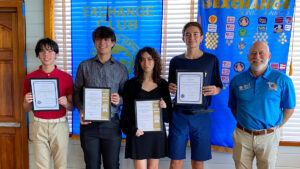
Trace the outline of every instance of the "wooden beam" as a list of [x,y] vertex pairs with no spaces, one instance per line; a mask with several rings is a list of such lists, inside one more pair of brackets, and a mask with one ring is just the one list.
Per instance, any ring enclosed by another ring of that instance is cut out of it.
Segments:
[[54,4],[53,0],[44,0],[44,37],[46,38],[50,38],[54,40],[55,40],[54,33]]

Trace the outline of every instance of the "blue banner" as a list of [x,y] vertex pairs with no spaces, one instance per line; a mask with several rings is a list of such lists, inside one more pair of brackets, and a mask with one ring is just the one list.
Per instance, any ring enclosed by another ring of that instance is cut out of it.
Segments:
[[262,41],[266,43],[270,46],[271,56],[269,63],[272,68],[285,72],[289,49],[289,45],[292,27],[294,7],[294,0],[199,0],[198,21],[203,26],[204,38],[201,47],[204,51],[215,54],[218,58],[220,62],[220,71],[221,77],[224,87],[220,94],[213,97],[212,108],[216,111],[211,114],[212,122],[212,144],[224,147],[233,147],[232,135],[236,125],[236,122],[228,106],[228,95],[230,79],[235,75],[250,68],[247,58],[248,51],[253,42],[258,41]]
[[[72,51],[72,74],[75,81],[76,73],[78,66],[82,61],[95,56],[96,52],[92,39],[92,33],[94,29],[100,26],[107,26],[112,28],[115,32],[117,40],[115,46],[112,51],[112,56],[127,67],[131,78],[132,77],[135,55],[139,49],[146,46],[150,46],[156,49],[160,53],[161,49],[163,5],[162,0],[142,0],[138,1],[134,0],[72,0],[71,5],[71,17]],[[80,125],[79,114],[76,109],[73,113],[73,134],[79,134],[79,127]]]

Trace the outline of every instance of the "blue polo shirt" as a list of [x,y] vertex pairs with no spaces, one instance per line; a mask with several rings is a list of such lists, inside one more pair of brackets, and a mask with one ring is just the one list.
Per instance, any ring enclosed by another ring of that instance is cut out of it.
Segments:
[[229,99],[228,106],[231,108],[236,109],[236,119],[239,124],[244,128],[257,130],[258,129],[265,129],[277,126],[282,123],[283,113],[283,109],[292,109],[296,106],[295,91],[294,86],[292,80],[285,74],[277,70],[271,69],[269,65],[265,72],[262,76],[256,77],[251,73],[250,69],[236,76],[231,80],[230,84],[229,95]]

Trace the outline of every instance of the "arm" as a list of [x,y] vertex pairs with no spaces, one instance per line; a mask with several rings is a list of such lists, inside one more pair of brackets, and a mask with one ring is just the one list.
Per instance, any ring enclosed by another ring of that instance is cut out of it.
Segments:
[[283,118],[282,123],[278,126],[281,127],[289,120],[289,119],[292,115],[294,111],[294,109],[284,109],[283,114]]
[[166,108],[163,109],[163,121],[165,122],[169,122],[171,120],[172,110],[173,112],[172,105],[170,94],[168,88],[168,83],[166,82],[164,82],[164,84],[162,88],[162,97],[164,101],[166,104]]
[[68,110],[72,111],[73,110],[73,106],[72,95],[67,95],[69,96],[63,96],[58,99],[58,103],[64,107]]
[[83,108],[83,88],[85,84],[84,83],[84,76],[83,71],[82,64],[80,64],[77,70],[75,81],[73,95],[73,101],[74,105],[78,110],[82,110]]
[[121,118],[120,122],[121,128],[124,134],[127,135],[132,135],[136,133],[137,129],[135,126],[135,121],[134,98],[134,88],[137,86],[132,84],[131,85],[130,81],[127,81],[124,87],[124,92],[123,96],[124,100],[122,109],[121,114]]
[[231,111],[234,117],[236,117],[236,108],[231,108]]
[[177,90],[176,79],[176,70],[175,68],[173,58],[170,62],[169,68],[169,72],[168,79],[169,84],[168,88],[170,93],[175,94],[176,94]]
[[123,101],[124,89],[125,84],[128,79],[129,76],[128,73],[127,69],[124,67],[124,72],[121,80],[119,85],[119,89],[118,91],[120,99],[119,97],[119,103],[117,104],[122,105],[123,105]]
[[228,106],[231,110],[232,113],[236,120],[237,103],[237,99],[235,98],[234,87],[233,83],[233,79],[232,79],[229,86],[229,93]]
[[203,92],[204,96],[209,96],[216,95],[220,93],[223,86],[220,76],[219,69],[219,62],[217,58],[215,58],[214,65],[214,72],[212,78],[213,78],[212,81],[212,85],[207,86],[203,86]]
[[216,95],[220,93],[221,92],[221,88],[214,85],[210,85],[208,86],[203,86],[203,92],[204,96]]
[[33,99],[32,94],[33,93],[30,92],[26,93],[25,97],[24,95],[23,107],[26,113],[27,112],[32,111],[32,105]]

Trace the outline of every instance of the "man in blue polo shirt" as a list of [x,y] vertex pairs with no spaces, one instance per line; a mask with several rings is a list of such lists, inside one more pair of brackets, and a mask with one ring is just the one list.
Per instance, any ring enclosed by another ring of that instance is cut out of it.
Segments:
[[276,162],[280,137],[280,132],[279,128],[285,124],[294,112],[295,102],[295,90],[291,79],[285,74],[276,70],[271,69],[268,65],[271,56],[268,45],[263,42],[255,42],[250,48],[248,55],[248,60],[250,64],[250,68],[246,71],[236,76],[231,80],[229,92],[229,101],[228,105],[230,108],[237,121],[237,126],[234,132],[233,137],[234,144],[233,151],[233,158],[237,169],[247,169],[252,168],[253,159],[256,157],[257,165],[257,169],[275,169]]

